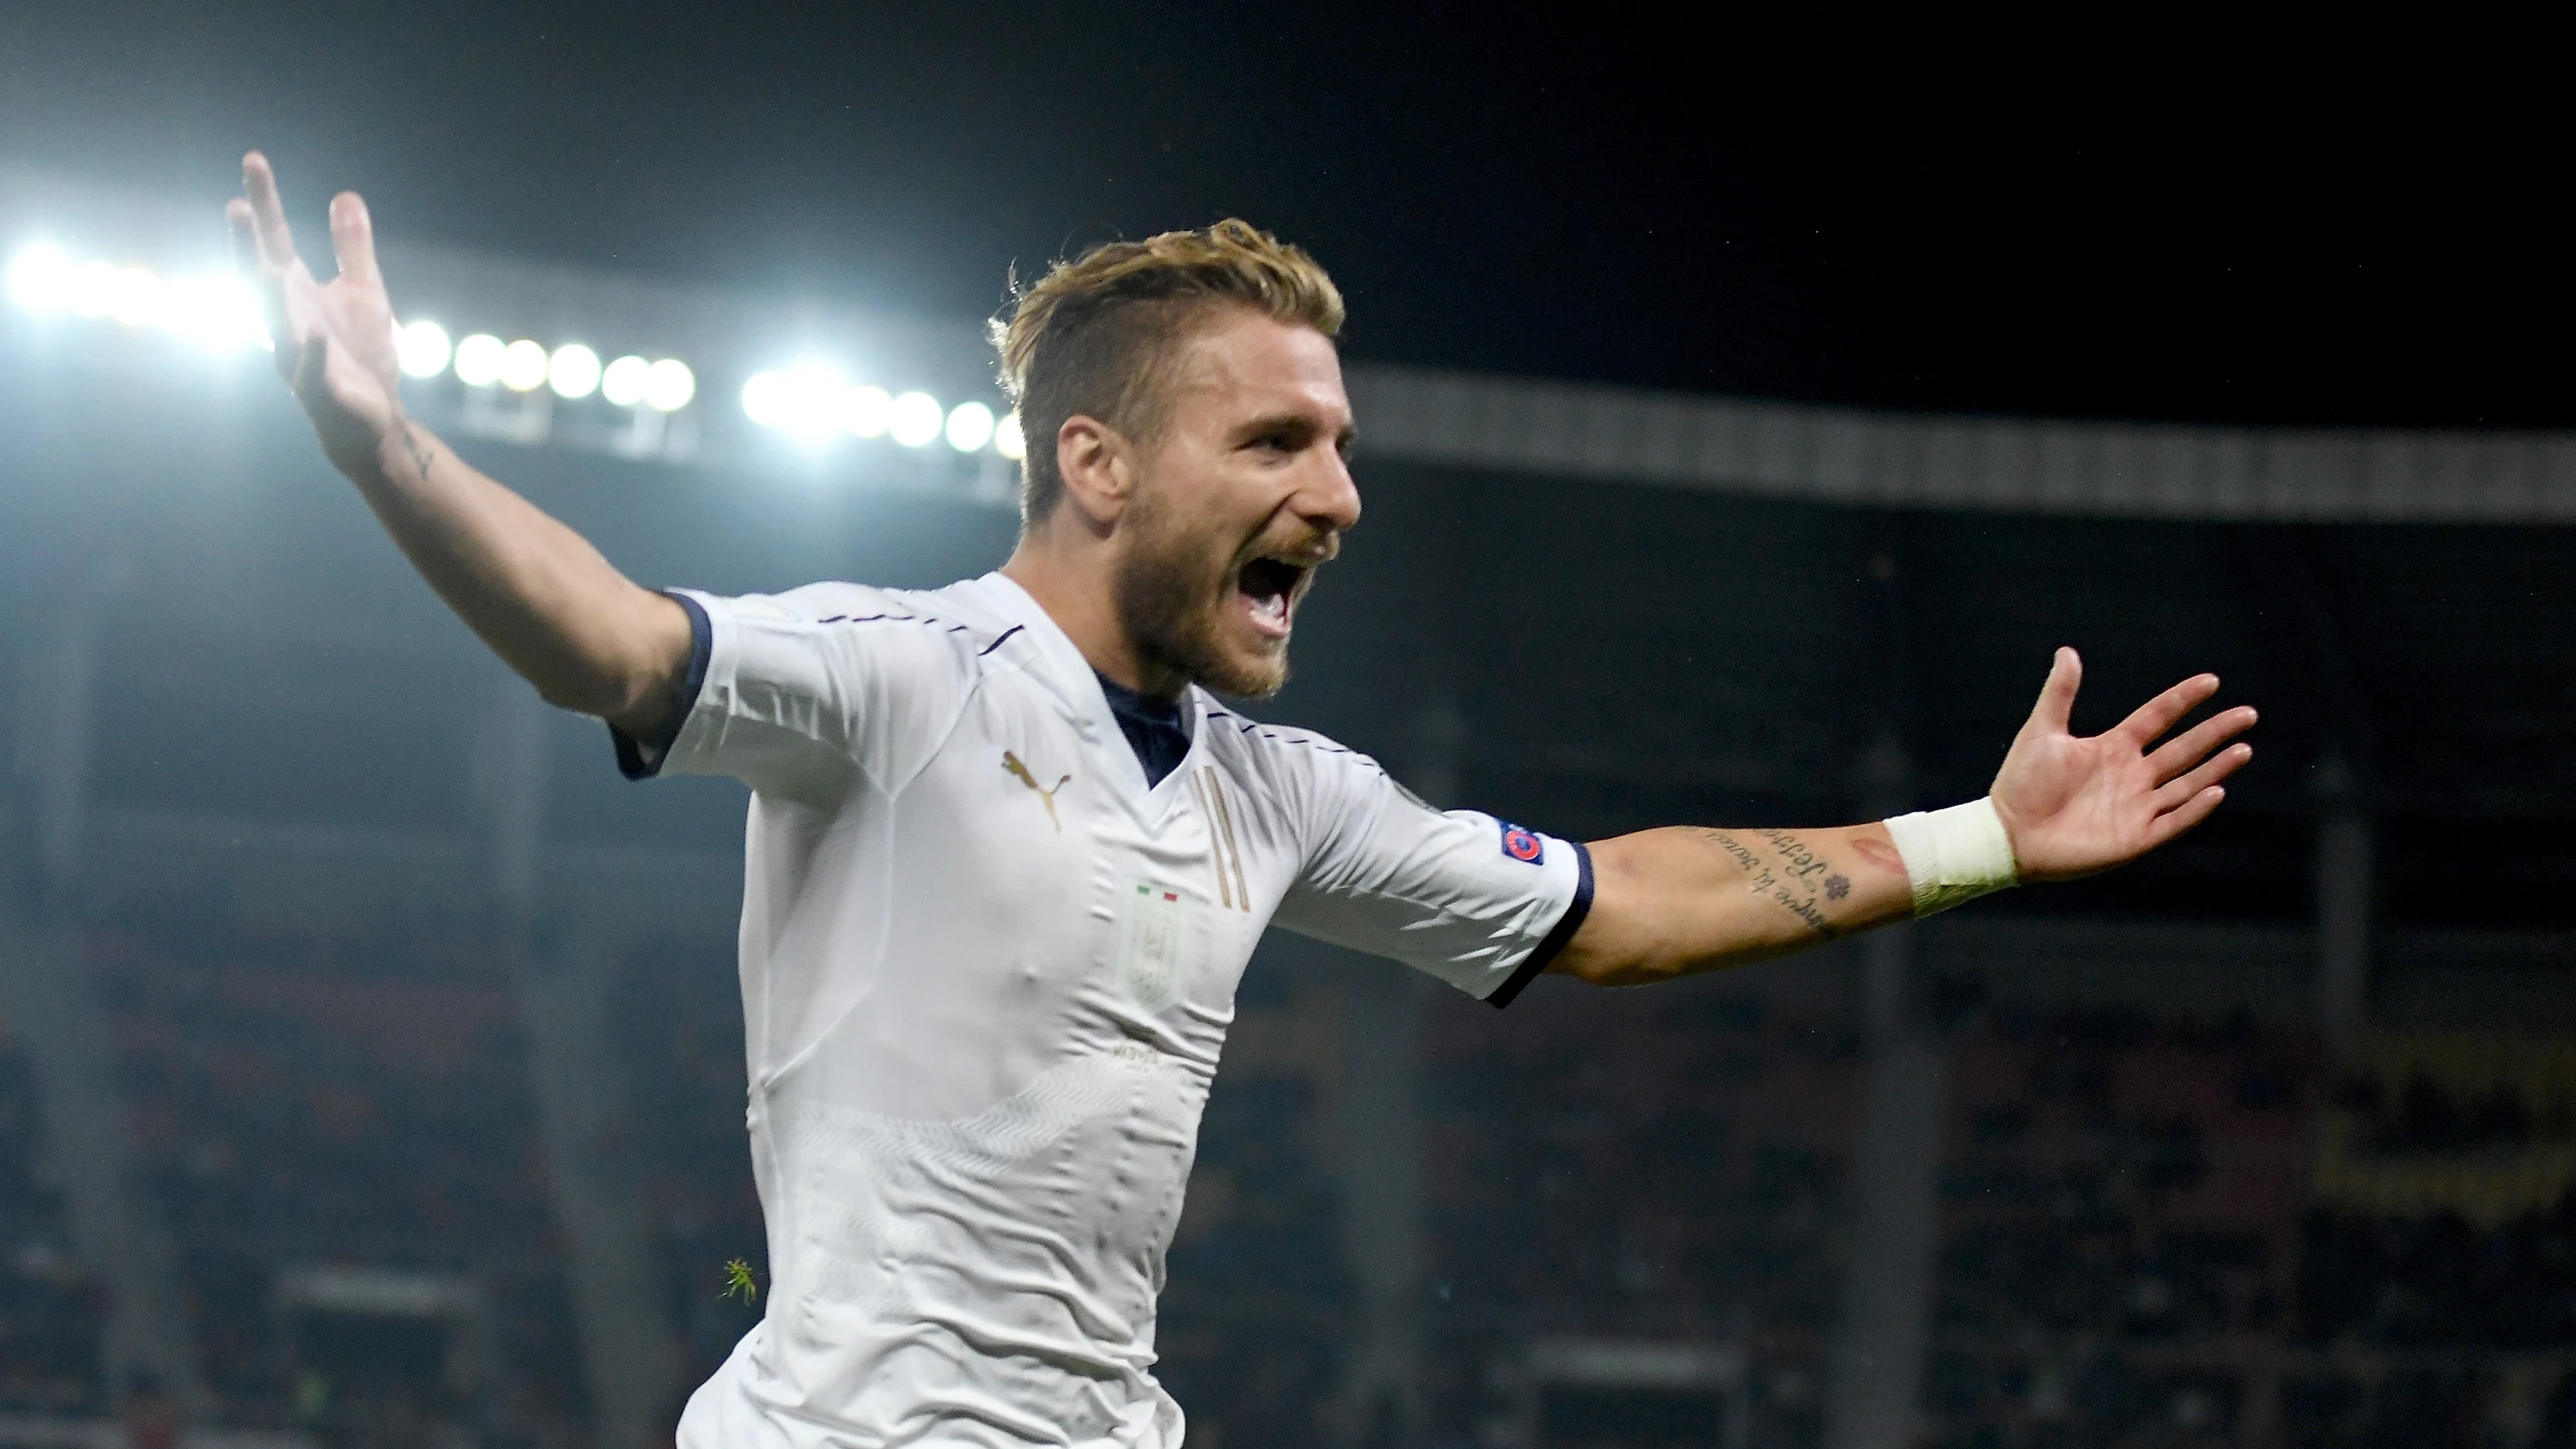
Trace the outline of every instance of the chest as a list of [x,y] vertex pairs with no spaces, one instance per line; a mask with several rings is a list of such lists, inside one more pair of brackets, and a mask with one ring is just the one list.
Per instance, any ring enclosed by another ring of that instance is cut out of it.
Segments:
[[1058,980],[1110,982],[1130,1005],[1154,1013],[1191,1002],[1221,1010],[1296,867],[1276,807],[1206,740],[1199,740],[1166,779],[1149,786],[1125,736],[1067,708],[1043,691],[1021,684],[985,689],[905,794],[915,831],[933,814],[954,834],[952,858],[987,882],[982,907],[1044,957]]

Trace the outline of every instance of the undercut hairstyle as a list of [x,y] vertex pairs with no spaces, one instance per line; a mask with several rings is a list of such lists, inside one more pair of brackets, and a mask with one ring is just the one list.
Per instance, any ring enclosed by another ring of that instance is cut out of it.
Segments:
[[1150,444],[1160,435],[1177,347],[1212,314],[1235,306],[1336,337],[1344,319],[1344,301],[1328,274],[1308,253],[1236,218],[1200,230],[1168,232],[1139,241],[1106,243],[1053,266],[1035,283],[1015,289],[1010,314],[991,323],[991,337],[1000,354],[1000,383],[1017,409],[1024,438],[1021,508],[1024,530],[1045,521],[1062,499],[1064,484],[1057,465],[1056,439],[1067,418],[1092,416],[1135,442]]

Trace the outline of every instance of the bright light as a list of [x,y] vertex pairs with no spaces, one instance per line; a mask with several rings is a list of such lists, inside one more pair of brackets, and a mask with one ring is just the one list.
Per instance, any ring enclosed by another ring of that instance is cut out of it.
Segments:
[[6,291],[12,304],[42,315],[71,305],[74,267],[70,257],[52,243],[35,243],[23,249],[14,257],[7,272]]
[[843,401],[843,422],[850,432],[859,438],[870,439],[884,436],[890,424],[893,400],[884,389],[873,386],[861,386],[849,390]]
[[218,273],[171,280],[163,294],[162,323],[173,335],[213,352],[234,352],[250,346],[271,346],[258,297],[248,282],[235,275]]
[[757,425],[768,427],[780,425],[786,414],[786,378],[778,372],[764,371],[753,374],[746,382],[741,395],[742,406],[747,417]]
[[71,275],[68,296],[72,309],[81,315],[96,318],[107,317],[113,309],[117,276],[116,269],[106,262],[93,260],[79,265]]
[[557,395],[569,400],[583,399],[599,388],[602,375],[602,365],[595,351],[584,344],[573,343],[556,348],[549,362],[546,380]]
[[807,364],[785,374],[785,408],[779,426],[808,441],[822,441],[840,430],[840,403],[846,387],[837,373],[822,364]]
[[972,453],[981,449],[993,436],[996,426],[995,417],[990,408],[981,402],[969,401],[959,405],[948,413],[945,429],[946,438],[952,448],[961,453]]
[[679,411],[687,406],[695,396],[696,380],[690,368],[678,359],[665,358],[653,362],[646,373],[643,400],[654,410],[666,413]]
[[454,351],[445,329],[433,320],[420,319],[401,326],[396,333],[397,360],[402,373],[415,378],[434,378],[446,368]]
[[747,415],[756,423],[785,430],[809,442],[822,442],[840,430],[847,389],[837,372],[822,363],[806,363],[790,371],[757,373],[746,383],[742,400]]
[[477,333],[467,336],[457,343],[454,354],[454,369],[459,380],[469,386],[489,387],[501,378],[507,348],[499,338],[490,334]]
[[152,325],[160,320],[162,288],[161,279],[147,268],[128,267],[116,270],[110,289],[108,313],[120,324],[135,327]]
[[941,433],[945,414],[937,400],[929,394],[916,391],[902,394],[893,399],[888,430],[895,441],[905,446],[917,448],[927,445]]
[[1026,451],[1025,439],[1018,413],[1014,411],[1000,418],[996,427],[993,440],[994,449],[1001,457],[1014,462],[1024,459]]
[[501,384],[514,391],[525,392],[533,391],[545,384],[549,365],[548,353],[540,343],[520,338],[509,343],[503,354],[500,373]]
[[628,355],[620,357],[607,365],[601,377],[601,393],[604,399],[614,406],[632,408],[643,402],[647,393],[650,364],[640,356]]

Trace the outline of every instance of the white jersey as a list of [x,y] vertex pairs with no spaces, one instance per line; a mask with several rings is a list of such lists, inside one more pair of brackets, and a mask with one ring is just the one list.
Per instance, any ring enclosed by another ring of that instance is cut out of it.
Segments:
[[667,740],[618,743],[628,773],[725,773],[752,785],[739,948],[749,1075],[748,1122],[772,1273],[764,1318],[688,1405],[678,1433],[683,1449],[1049,1445],[1171,1449],[1182,1441],[1182,1413],[1152,1377],[1156,1296],[1242,970],[1268,923],[1407,962],[1498,1005],[1541,968],[1581,922],[1592,884],[1584,849],[1470,812],[1432,811],[1365,757],[1305,731],[1256,724],[1193,688],[1182,705],[1193,743],[1181,766],[1151,788],[1090,667],[1033,599],[998,573],[928,593],[823,583],[769,598],[682,594],[697,634],[688,703]]

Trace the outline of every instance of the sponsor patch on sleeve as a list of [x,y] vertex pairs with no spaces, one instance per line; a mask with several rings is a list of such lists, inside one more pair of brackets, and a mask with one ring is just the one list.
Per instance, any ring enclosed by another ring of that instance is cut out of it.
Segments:
[[1511,822],[1500,822],[1502,852],[1511,859],[1534,865],[1544,863],[1544,842],[1537,834]]

